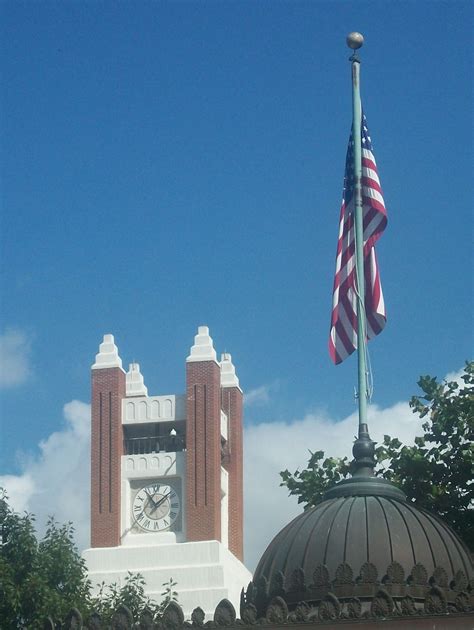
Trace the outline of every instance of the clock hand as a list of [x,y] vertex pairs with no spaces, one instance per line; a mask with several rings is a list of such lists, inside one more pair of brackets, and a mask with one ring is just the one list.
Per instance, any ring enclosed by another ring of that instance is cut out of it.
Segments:
[[170,496],[171,492],[170,490],[170,492],[162,497],[157,503],[157,507],[159,506]]
[[157,506],[157,503],[154,501],[153,496],[154,495],[149,494],[145,489],[145,494],[146,494],[149,500],[153,505],[154,510]]
[[165,495],[160,499],[156,502],[152,510],[152,512],[154,512],[156,508],[157,508],[164,503],[165,500],[170,496],[171,492],[171,490],[169,493]]

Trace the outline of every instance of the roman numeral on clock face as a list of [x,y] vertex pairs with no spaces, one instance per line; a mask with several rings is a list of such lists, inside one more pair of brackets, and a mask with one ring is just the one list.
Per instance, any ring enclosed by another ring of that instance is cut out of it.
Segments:
[[174,488],[166,483],[151,482],[147,485],[142,486],[138,491],[133,499],[132,514],[135,522],[143,530],[150,532],[159,532],[169,529],[178,517],[180,509],[180,499]]

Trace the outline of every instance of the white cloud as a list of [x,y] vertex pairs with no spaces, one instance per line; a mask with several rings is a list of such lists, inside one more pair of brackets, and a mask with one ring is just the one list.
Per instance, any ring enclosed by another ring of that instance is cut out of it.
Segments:
[[39,444],[40,454],[35,457],[22,455],[22,471],[21,475],[6,475],[0,477],[0,485],[6,489],[12,506],[17,512],[29,511],[35,514],[39,533],[43,533],[45,524],[49,515],[53,515],[60,523],[72,521],[76,529],[76,542],[81,549],[89,545],[89,527],[90,466],[90,405],[75,400],[66,404],[63,409],[66,424],[61,431],[55,432]]
[[[279,486],[280,480],[278,472],[287,468],[291,471],[305,467],[309,457],[309,450],[324,450],[328,456],[351,456],[352,443],[357,430],[357,411],[337,422],[321,412],[315,412],[288,422],[268,422],[246,427],[244,434],[245,547],[246,565],[253,570],[266,547],[279,530],[302,510],[295,497],[289,498],[286,489]],[[90,463],[90,406],[80,401],[72,401],[64,406],[65,426],[40,443],[40,454],[36,457],[23,458],[22,475],[0,477],[0,484],[7,488],[13,506],[19,511],[26,509],[36,514],[38,524],[43,525],[48,515],[53,514],[59,522],[72,520],[76,528],[76,539],[80,550],[89,545],[90,513],[89,509]],[[412,443],[415,436],[421,433],[421,420],[412,412],[407,403],[398,403],[386,409],[374,405],[369,408],[369,425],[372,439],[381,443],[384,433],[388,433],[406,443]]]
[[460,370],[448,373],[445,377],[446,382],[456,382],[459,386],[461,388],[465,387],[465,384],[461,377],[464,373],[464,368],[460,369]]
[[34,490],[34,481],[28,473],[19,476],[11,475],[5,475],[0,477],[0,487],[1,487],[7,490],[10,505],[14,508],[16,512],[21,513],[29,511],[29,502]]
[[278,382],[275,382],[268,384],[263,385],[248,391],[244,395],[244,403],[246,407],[255,406],[261,406],[270,403],[270,395],[276,391],[278,387]]
[[[279,487],[280,479],[279,472],[287,468],[292,472],[305,467],[309,457],[309,451],[323,450],[329,456],[351,456],[352,442],[357,431],[358,417],[356,412],[337,423],[321,413],[308,414],[305,418],[287,423],[271,422],[246,427],[244,448],[245,528],[245,563],[252,572],[266,547],[282,527],[303,510],[295,497],[289,497],[286,488]],[[369,408],[368,418],[370,434],[373,440],[381,442],[385,433],[397,437],[404,443],[413,443],[414,437],[421,434],[421,420],[413,414],[407,403],[398,403],[386,409],[382,409],[374,405]]]
[[0,337],[0,387],[7,388],[23,384],[28,379],[31,370],[30,365],[31,341],[27,334],[19,329],[13,328],[8,328]]

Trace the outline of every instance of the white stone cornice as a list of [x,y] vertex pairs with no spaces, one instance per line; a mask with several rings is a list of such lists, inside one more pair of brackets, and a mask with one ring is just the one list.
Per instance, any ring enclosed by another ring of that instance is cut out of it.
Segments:
[[118,349],[114,342],[114,336],[111,334],[105,334],[99,348],[99,352],[96,356],[95,362],[92,366],[92,370],[99,369],[113,368],[117,367],[123,370],[122,365],[122,361],[118,353]]
[[207,326],[200,326],[198,329],[198,333],[194,338],[194,344],[191,348],[190,353],[185,362],[214,361],[217,363],[217,356],[214,348],[212,339],[209,335],[209,330]]
[[239,384],[239,380],[236,374],[235,367],[232,362],[231,354],[227,353],[223,353],[221,356],[221,360],[220,364],[221,368],[221,387],[225,388],[230,387],[237,387],[241,391],[242,391]]
[[140,371],[140,367],[138,363],[131,363],[129,366],[129,370],[126,374],[126,397],[135,396],[147,396],[148,392],[147,388],[144,383],[144,378]]

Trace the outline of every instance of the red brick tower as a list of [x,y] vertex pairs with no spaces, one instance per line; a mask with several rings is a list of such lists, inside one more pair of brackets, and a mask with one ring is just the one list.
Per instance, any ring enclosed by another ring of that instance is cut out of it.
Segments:
[[186,394],[149,395],[138,363],[132,363],[126,374],[112,335],[105,335],[92,369],[91,494],[91,548],[83,552],[92,584],[123,582],[129,572],[139,572],[145,579],[145,595],[159,602],[163,584],[171,574],[178,584],[179,599],[188,619],[196,605],[210,615],[222,599],[228,599],[238,608],[241,589],[250,581],[251,575],[242,562],[242,394],[230,355],[224,354],[219,362],[207,327],[201,326],[186,362]]
[[228,435],[224,465],[229,474],[228,485],[228,521],[229,525],[228,538],[228,548],[237,558],[243,561],[243,434],[242,417],[243,397],[231,358],[231,354],[225,353],[221,355],[221,379],[222,409],[227,416],[228,424]]
[[195,338],[195,344],[192,348],[186,364],[186,440],[187,444],[186,465],[186,537],[188,541],[213,540],[222,541],[221,522],[221,420],[220,369],[207,327],[201,326]]
[[121,459],[123,442],[121,408],[122,400],[125,396],[125,373],[112,335],[105,335],[92,370],[92,406],[91,429],[91,547],[115,547],[120,544],[121,528]]

